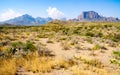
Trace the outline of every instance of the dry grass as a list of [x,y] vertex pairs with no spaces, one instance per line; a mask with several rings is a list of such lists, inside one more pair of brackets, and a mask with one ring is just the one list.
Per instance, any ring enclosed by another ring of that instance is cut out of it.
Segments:
[[[66,54],[69,50],[76,54],[80,54],[83,55],[88,53],[88,58],[89,58],[89,56],[94,58],[98,57],[102,58],[103,53],[96,53],[100,51],[98,50],[103,50],[105,51],[104,55],[107,56],[111,57],[114,55],[109,52],[107,52],[112,50],[113,49],[117,50],[116,49],[120,47],[120,38],[119,40],[120,34],[120,23],[107,23],[103,22],[99,23],[95,22],[82,23],[76,22],[63,22],[59,21],[55,22],[51,22],[43,26],[33,26],[23,27],[25,26],[17,27],[0,27],[0,75],[13,75],[17,73],[18,67],[21,67],[28,71],[39,73],[41,75],[43,74],[41,73],[47,73],[51,72],[55,69],[56,70],[62,70],[60,69],[68,70],[71,68],[74,75],[120,75],[115,72],[112,71],[112,70],[117,70],[118,66],[113,64],[112,63],[105,68],[106,64],[105,67],[101,62],[101,60],[88,59],[84,58],[80,57],[76,57],[73,59],[69,60],[65,58],[64,54],[60,56],[60,53],[56,51],[58,50],[56,49],[52,49],[52,51],[56,53],[54,57],[49,56],[45,56],[44,53],[41,57],[38,53],[39,49],[37,48],[45,47],[53,46],[53,47],[60,43],[61,47],[60,45],[59,51],[60,51]],[[21,55],[19,58],[19,55],[9,54],[10,48],[15,49],[13,48],[12,43],[20,41],[24,43],[24,46],[16,48],[17,50],[28,49],[22,53],[24,54],[20,53]],[[66,55],[66,56],[70,57],[75,54],[71,54],[68,53],[70,55]],[[96,54],[96,56],[93,56],[89,55],[92,52],[93,55]],[[27,41],[31,41],[33,43],[26,43]],[[48,39],[47,41],[40,41],[43,39],[45,40]],[[119,57],[113,57],[118,60]],[[32,47],[32,48],[31,47],[33,44],[36,48]],[[24,49],[25,43],[27,47],[25,47]],[[109,68],[113,69],[109,71]],[[41,43],[40,46],[37,44]],[[35,48],[33,49],[35,50],[30,50],[30,49]],[[106,44],[102,46],[101,44]],[[82,65],[87,65],[86,67]],[[108,63],[110,62],[104,61]],[[113,65],[111,68],[111,64]],[[79,66],[79,65],[83,67],[79,67]],[[73,51],[76,50],[77,48],[77,51]]]
[[16,59],[12,58],[13,59],[9,59],[5,60],[6,59],[1,60],[0,65],[0,75],[14,75],[16,73],[17,67],[15,61],[16,63]]
[[16,74],[16,73],[18,69],[16,68],[21,67],[23,68],[27,71],[31,71],[36,73],[40,73],[51,72],[52,69],[56,69],[67,68],[71,65],[69,61],[64,60],[60,58],[55,59],[55,60],[49,57],[44,57],[46,56],[40,57],[39,56],[37,52],[33,52],[35,53],[30,53],[25,56],[22,58],[15,58],[5,59],[1,60],[0,65],[1,69],[0,67],[0,75],[5,75],[3,74],[8,75],[12,75]]

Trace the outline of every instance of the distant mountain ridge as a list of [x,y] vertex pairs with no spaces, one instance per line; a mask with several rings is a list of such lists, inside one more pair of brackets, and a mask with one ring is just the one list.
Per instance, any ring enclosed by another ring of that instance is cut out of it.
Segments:
[[20,16],[9,20],[2,22],[5,23],[16,25],[39,25],[47,23],[53,20],[53,19],[49,17],[47,18],[43,18],[39,17],[35,18],[27,14]]
[[[39,17],[35,18],[27,14],[24,14],[24,15],[17,17],[14,18],[3,22],[0,22],[0,25],[7,24],[16,25],[20,26],[18,25],[38,25],[45,24],[54,20],[55,19],[49,18],[51,17],[45,18]],[[81,13],[77,18],[73,19],[70,19],[74,21],[85,22],[90,22],[88,21],[93,22],[95,21],[96,23],[96,21],[99,22],[120,22],[120,19],[112,17],[105,17],[98,14],[97,12],[93,11],[85,11]],[[62,18],[62,19],[59,20],[64,20],[65,22],[66,18]]]
[[97,12],[93,11],[85,11],[81,13],[78,17],[73,20],[78,21],[102,21],[115,22],[120,21],[118,18],[110,17],[104,17],[98,14]]

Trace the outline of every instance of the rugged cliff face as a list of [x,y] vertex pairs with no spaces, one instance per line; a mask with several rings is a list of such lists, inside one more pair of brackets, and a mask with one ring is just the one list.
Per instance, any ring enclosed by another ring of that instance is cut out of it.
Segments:
[[120,21],[118,18],[110,17],[104,17],[98,14],[97,12],[93,11],[84,11],[86,12],[82,12],[76,19],[78,21],[116,21],[114,22],[119,21]]

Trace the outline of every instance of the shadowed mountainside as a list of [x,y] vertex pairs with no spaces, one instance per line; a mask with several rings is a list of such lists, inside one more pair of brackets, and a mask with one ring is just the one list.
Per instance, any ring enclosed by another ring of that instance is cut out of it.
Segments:
[[120,21],[118,18],[110,17],[105,17],[98,14],[97,12],[93,11],[85,11],[83,12],[74,20],[79,21],[102,21],[115,22]]

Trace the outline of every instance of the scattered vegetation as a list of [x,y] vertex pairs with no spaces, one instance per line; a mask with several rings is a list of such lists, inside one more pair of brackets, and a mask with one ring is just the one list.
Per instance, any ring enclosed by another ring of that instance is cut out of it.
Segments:
[[113,54],[119,57],[120,57],[120,52],[118,51],[113,51]]
[[111,63],[116,64],[120,66],[120,51],[113,51],[114,57],[114,58],[110,60]]
[[[17,71],[23,68],[24,72],[31,72],[35,74],[36,72],[38,75],[42,75],[46,73],[50,73],[54,71],[52,70],[58,71],[63,69],[64,71],[68,71],[73,73],[73,75],[119,75],[120,71],[116,70],[119,69],[120,63],[120,54],[119,50],[113,51],[112,53],[112,49],[119,49],[120,37],[120,23],[118,22],[109,22],[111,23],[105,22],[82,22],[64,21],[60,21],[56,20],[51,22],[50,22],[45,25],[41,26],[6,26],[0,27],[0,75],[16,75],[20,72]],[[74,55],[80,55],[83,57],[74,57]],[[104,67],[107,65],[103,63],[112,63]],[[97,56],[88,55],[92,52],[92,54]],[[105,56],[106,61],[104,61],[103,56]],[[84,58],[84,56],[87,57],[87,58]],[[92,58],[90,59],[86,59],[88,58]],[[117,65],[112,65],[115,64]]]

